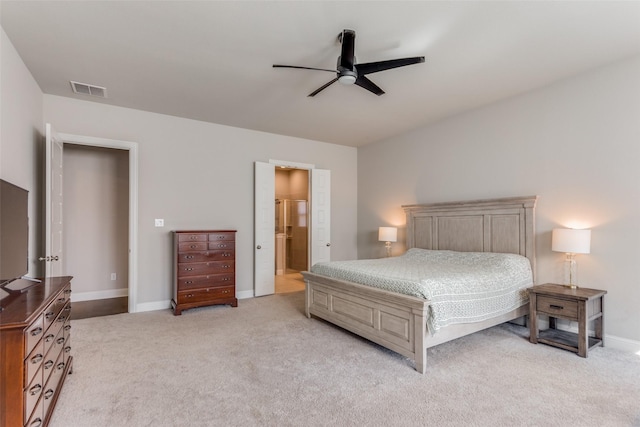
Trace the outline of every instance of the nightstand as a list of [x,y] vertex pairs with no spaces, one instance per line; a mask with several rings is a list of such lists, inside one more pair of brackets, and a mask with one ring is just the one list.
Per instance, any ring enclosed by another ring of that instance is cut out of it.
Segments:
[[[530,304],[530,342],[535,344],[539,342],[575,352],[580,356],[586,358],[590,349],[597,346],[604,346],[604,296],[607,292],[602,290],[583,288],[572,288],[556,284],[545,284],[534,286],[529,290]],[[557,318],[578,322],[578,334],[556,329],[556,322]],[[538,331],[538,314],[543,314],[549,316],[549,329],[542,331]],[[588,328],[590,321],[594,321],[594,337],[589,337]]]

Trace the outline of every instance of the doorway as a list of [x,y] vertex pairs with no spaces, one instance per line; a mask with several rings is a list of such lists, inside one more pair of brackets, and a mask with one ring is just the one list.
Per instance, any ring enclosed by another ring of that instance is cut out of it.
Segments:
[[126,313],[128,305],[128,266],[129,154],[127,150],[65,143],[63,153],[63,216],[65,223],[63,230],[65,271],[73,272],[72,318],[96,317],[113,314]]
[[[129,313],[137,312],[137,268],[138,194],[138,161],[137,144],[133,142],[115,140],[78,135],[58,133],[58,137],[64,144],[65,148],[73,145],[86,148],[100,148],[117,152],[122,156],[126,156],[126,162],[120,164],[120,168],[125,168],[126,172],[121,170],[119,174],[127,176],[126,189],[121,192],[120,197],[126,190],[127,205],[126,213],[122,213],[121,217],[126,215],[126,243],[121,243],[118,249],[126,259],[126,269],[119,275],[127,285],[125,293],[126,301],[124,305]],[[105,304],[113,303],[117,310],[122,310],[123,300],[107,301],[114,297],[119,298],[118,294],[108,292],[89,295],[91,300],[104,299]],[[116,273],[116,282],[118,278],[119,272],[107,269],[108,280],[112,282],[113,273]],[[91,242],[98,247],[101,242]],[[75,298],[72,294],[72,304]]]
[[275,293],[286,293],[304,290],[305,286],[301,272],[309,269],[309,171],[307,170],[282,166],[275,169],[275,248],[274,271]]
[[318,169],[313,165],[275,160],[270,160],[269,163],[254,162],[254,240],[254,297],[275,294],[275,247],[276,241],[274,237],[275,211],[275,169],[289,168],[307,171],[308,211],[307,221],[308,225],[307,238],[307,267],[319,262],[330,261],[331,187],[331,170]]

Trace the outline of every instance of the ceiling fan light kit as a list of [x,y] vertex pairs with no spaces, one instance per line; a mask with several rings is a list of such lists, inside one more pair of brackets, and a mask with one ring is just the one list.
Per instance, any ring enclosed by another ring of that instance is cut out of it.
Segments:
[[326,88],[337,81],[345,85],[350,85],[354,84],[379,96],[385,93],[382,89],[366,77],[366,75],[391,69],[425,62],[424,56],[406,58],[382,61],[360,64],[356,64],[355,51],[355,31],[346,29],[337,37],[341,44],[341,54],[338,58],[336,70],[299,66],[274,64],[273,68],[288,68],[324,71],[336,73],[336,78],[317,89],[307,96],[313,97]]

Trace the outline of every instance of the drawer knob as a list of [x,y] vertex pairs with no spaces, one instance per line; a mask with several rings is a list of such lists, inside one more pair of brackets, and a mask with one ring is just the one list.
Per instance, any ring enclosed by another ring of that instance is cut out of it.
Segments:
[[66,325],[64,328],[65,331],[69,331],[71,329],[71,325]]
[[42,425],[42,419],[38,417],[39,418],[34,419],[30,425],[29,423],[29,427],[41,427]]
[[44,367],[45,369],[49,369],[54,365],[54,361],[52,360],[47,360],[49,361],[45,362]]
[[30,331],[30,335],[32,336],[36,336],[43,332],[43,329],[41,327],[37,327]]
[[60,363],[55,367],[59,370],[63,370],[65,366],[65,364],[66,363],[62,362]]
[[58,344],[63,344],[65,340],[65,338],[63,337],[61,337],[57,339],[56,342]]
[[39,384],[35,384],[29,391],[30,395],[34,396],[41,392],[42,386]]
[[71,347],[69,346],[68,346],[64,348],[64,352],[67,353],[69,353],[71,351]]
[[50,311],[45,314],[45,318],[48,320],[55,316],[55,312],[51,311]]
[[45,341],[46,342],[50,342],[56,337],[52,334],[47,335],[44,339]]
[[55,393],[53,389],[48,389],[45,393],[44,395],[47,400],[52,397],[54,393]]
[[37,354],[31,358],[31,362],[32,364],[36,364],[41,362],[43,358],[43,355],[41,354]]
[[550,307],[550,308],[555,309],[562,310],[564,307],[563,306],[551,304]]

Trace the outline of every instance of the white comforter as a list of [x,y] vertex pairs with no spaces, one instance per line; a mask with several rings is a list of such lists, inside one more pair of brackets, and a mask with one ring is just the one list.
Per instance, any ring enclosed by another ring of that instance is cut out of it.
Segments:
[[430,301],[427,324],[430,332],[434,333],[439,329],[450,324],[476,322],[504,314],[528,302],[527,288],[533,285],[531,268],[529,260],[523,256],[510,254],[424,250],[414,248],[409,250],[402,256],[380,259],[329,262],[315,264],[310,270],[315,273],[343,280],[376,287],[390,291],[423,298]]

